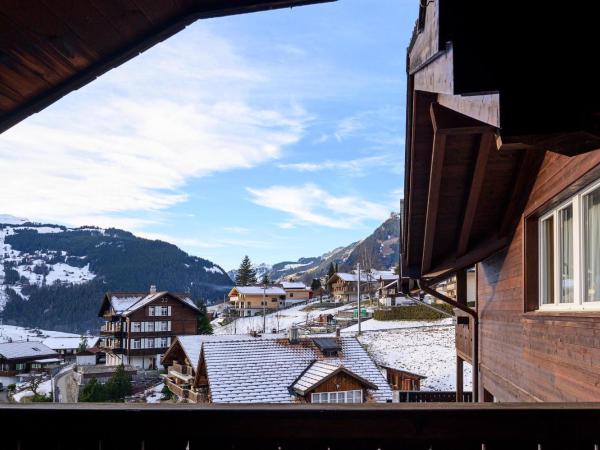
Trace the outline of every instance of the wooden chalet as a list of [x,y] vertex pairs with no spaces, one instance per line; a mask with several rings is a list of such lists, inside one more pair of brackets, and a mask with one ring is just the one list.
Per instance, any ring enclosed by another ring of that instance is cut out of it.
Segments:
[[275,311],[286,305],[286,291],[282,288],[278,286],[267,286],[267,287],[256,285],[258,286],[236,286],[231,289],[228,295],[233,310],[241,317],[259,315],[265,312],[270,312]]
[[160,364],[160,359],[177,335],[196,334],[201,311],[186,294],[176,294],[164,291],[156,291],[154,285],[148,293],[130,292],[110,292],[105,295],[98,315],[106,321],[101,328],[101,337],[99,347],[106,352],[106,365],[113,366],[123,364],[127,364],[139,369],[157,369]]
[[425,379],[425,376],[417,374],[407,371],[387,366],[380,366],[384,372],[389,385],[395,391],[419,391],[421,380]]
[[166,384],[179,401],[189,403],[363,403],[392,402],[392,393],[385,379],[374,362],[354,337],[294,338],[283,335],[250,336],[246,335],[224,335],[220,336],[179,336],[163,357],[162,363],[168,370]]
[[13,383],[21,376],[33,372],[46,372],[62,363],[62,359],[59,354],[47,346],[40,342],[32,341],[18,341],[20,342],[0,343],[0,382],[6,385]]
[[[513,7],[511,2],[456,2],[438,0],[423,2],[408,53],[408,70],[405,199],[403,234],[403,275],[418,281],[424,291],[461,309],[457,330],[459,391],[461,387],[463,359],[474,365],[474,399],[502,401],[600,401],[600,184],[600,136],[599,93],[596,71],[589,56],[593,40],[586,35],[594,26],[583,10],[551,4]],[[475,306],[467,307],[467,275],[464,270],[476,265]],[[456,275],[456,300],[434,289],[435,283]],[[567,55],[549,40],[568,50],[568,58],[559,63]]]

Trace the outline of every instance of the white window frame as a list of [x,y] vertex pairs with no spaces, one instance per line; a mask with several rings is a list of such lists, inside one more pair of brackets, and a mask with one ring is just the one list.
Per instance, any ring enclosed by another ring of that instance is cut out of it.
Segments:
[[[597,182],[568,199],[539,218],[538,225],[538,311],[565,311],[600,310],[600,301],[586,302],[585,269],[585,255],[583,250],[584,226],[584,216],[583,197],[600,188],[600,182]],[[574,301],[570,303],[560,303],[561,290],[560,285],[560,253],[559,230],[559,212],[570,205],[573,209],[573,277],[574,281],[573,292]],[[543,267],[542,234],[543,221],[553,216],[553,237],[554,255],[553,268],[554,276],[553,285],[554,297],[552,302],[544,304],[542,296],[544,281]]]
[[[348,391],[327,392],[311,393],[311,402],[318,404],[356,404],[363,403],[363,394],[362,390],[352,390]],[[343,401],[338,401],[340,394],[343,394]],[[355,401],[357,392],[359,395],[359,402]]]

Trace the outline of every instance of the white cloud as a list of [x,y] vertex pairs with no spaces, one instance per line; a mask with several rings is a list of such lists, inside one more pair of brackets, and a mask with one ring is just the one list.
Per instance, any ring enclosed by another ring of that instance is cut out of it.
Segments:
[[0,204],[3,212],[34,219],[76,225],[86,224],[111,225],[139,228],[155,221],[130,218],[144,212],[155,213],[187,200],[186,183],[194,178],[239,168],[250,168],[280,157],[283,147],[295,143],[301,138],[309,118],[298,104],[255,104],[253,90],[269,81],[268,75],[240,57],[230,43],[219,37],[202,32],[191,35],[191,40],[182,39],[158,46],[44,111],[0,135],[0,166],[3,172],[0,187]]
[[385,168],[394,171],[396,166],[400,163],[400,155],[389,153],[375,156],[345,160],[327,160],[319,162],[311,162],[289,163],[279,164],[278,167],[283,169],[294,170],[301,172],[313,172],[325,170],[339,170],[344,171],[346,175],[357,176],[365,175],[369,169],[378,168]]
[[369,220],[384,220],[389,214],[390,210],[385,205],[372,202],[353,196],[335,196],[312,183],[299,186],[272,186],[264,189],[246,188],[252,197],[251,199],[254,203],[265,207],[284,212],[289,215],[289,220],[278,226],[285,228],[290,228],[298,224],[312,224],[335,228],[349,229],[360,225]]

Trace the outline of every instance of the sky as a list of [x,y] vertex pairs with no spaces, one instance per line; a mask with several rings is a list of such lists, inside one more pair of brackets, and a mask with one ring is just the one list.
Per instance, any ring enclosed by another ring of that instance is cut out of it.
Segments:
[[123,228],[143,237],[171,242],[191,254],[209,259],[228,270],[237,267],[246,253],[254,263],[273,263],[314,256],[365,238],[398,207],[403,185],[405,93],[406,88],[405,55],[418,7],[417,0],[343,0],[333,3],[199,21],[0,135],[0,212],[36,221],[74,226],[91,225]]

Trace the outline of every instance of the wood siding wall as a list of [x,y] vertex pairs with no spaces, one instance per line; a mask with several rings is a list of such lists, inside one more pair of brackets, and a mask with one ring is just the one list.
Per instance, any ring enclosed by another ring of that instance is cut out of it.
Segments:
[[[532,232],[527,233],[527,251],[525,251],[525,225],[557,203],[599,177],[600,150],[575,157],[568,157],[552,153],[547,153],[514,236],[506,249],[481,262],[478,267],[478,305],[481,322],[480,328],[481,374],[482,387],[500,401],[600,401],[600,312],[557,312],[549,313],[536,311],[537,292],[535,279],[537,275],[537,245],[531,245]],[[537,228],[528,226],[528,230]]]

